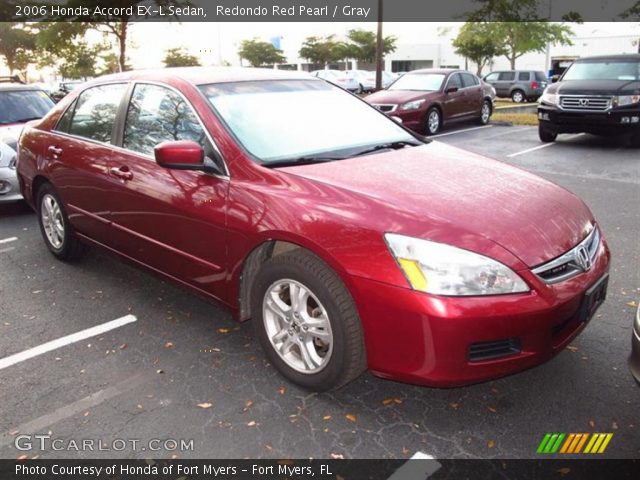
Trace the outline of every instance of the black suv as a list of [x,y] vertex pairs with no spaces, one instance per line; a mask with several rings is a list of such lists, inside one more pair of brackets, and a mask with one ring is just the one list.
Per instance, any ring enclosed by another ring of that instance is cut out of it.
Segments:
[[640,54],[622,55],[578,58],[563,74],[558,81],[547,88],[541,98],[538,112],[540,141],[553,142],[559,133],[577,133],[584,132],[599,135],[628,135],[634,144],[640,142]]

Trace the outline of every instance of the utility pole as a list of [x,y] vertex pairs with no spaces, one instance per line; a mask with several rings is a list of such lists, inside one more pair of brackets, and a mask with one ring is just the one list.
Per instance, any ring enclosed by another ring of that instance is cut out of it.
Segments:
[[376,90],[381,90],[382,88],[383,55],[383,31],[382,27],[383,17],[383,0],[378,0],[378,18],[377,31],[376,54]]

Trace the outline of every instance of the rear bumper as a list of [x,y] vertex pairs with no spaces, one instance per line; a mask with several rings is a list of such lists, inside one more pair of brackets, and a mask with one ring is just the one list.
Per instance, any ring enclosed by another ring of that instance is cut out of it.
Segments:
[[[525,294],[456,298],[429,295],[361,278],[352,277],[353,292],[363,325],[369,369],[378,376],[406,382],[439,387],[451,387],[480,382],[514,373],[543,363],[565,348],[586,326],[579,315],[584,293],[608,271],[609,252],[603,243],[598,258],[591,270],[559,284],[544,287],[547,291],[540,293],[535,290]],[[480,359],[473,353],[488,347],[490,341],[492,345],[501,345],[501,355]]]
[[[618,135],[640,133],[640,108],[616,109],[603,112],[585,112],[565,111],[549,105],[539,105],[538,110],[538,116],[540,123],[546,131],[557,133],[579,133],[583,132],[601,135]],[[634,117],[638,119],[635,123],[631,123]]]

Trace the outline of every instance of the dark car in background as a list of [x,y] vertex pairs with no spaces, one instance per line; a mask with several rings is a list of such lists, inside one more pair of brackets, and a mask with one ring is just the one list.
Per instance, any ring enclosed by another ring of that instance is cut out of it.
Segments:
[[543,94],[538,108],[539,136],[543,142],[553,142],[559,133],[579,133],[584,132],[599,135],[616,135],[627,136],[634,144],[640,142],[640,54],[629,54],[609,56],[587,57],[578,59],[563,73],[558,82],[550,85]]
[[527,101],[536,101],[542,94],[548,83],[547,77],[542,71],[520,70],[510,70],[506,71],[495,71],[488,74],[482,79],[490,84],[495,88],[497,96],[501,98],[511,98],[514,103],[521,103]]
[[25,84],[15,77],[0,77],[0,203],[17,201],[22,199],[16,174],[16,144],[25,122],[42,118],[53,107],[54,103],[45,91],[38,87]]
[[60,83],[57,90],[51,94],[51,95],[56,102],[63,98],[72,91],[83,83],[79,81],[67,81]]
[[365,98],[366,101],[383,112],[402,121],[403,125],[417,132],[432,135],[437,133],[446,123],[476,119],[482,124],[488,123],[493,110],[494,94],[491,86],[483,82],[475,75],[467,71],[448,69],[423,69],[413,71],[403,75],[385,90],[377,92]]

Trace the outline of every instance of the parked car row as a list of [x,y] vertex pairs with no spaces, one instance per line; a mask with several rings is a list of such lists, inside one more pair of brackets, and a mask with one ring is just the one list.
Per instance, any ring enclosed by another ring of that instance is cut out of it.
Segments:
[[[323,70],[316,70],[309,73],[312,75],[321,78],[354,93],[366,93],[373,92],[376,87],[376,72],[361,70],[344,70],[325,69]],[[390,72],[382,71],[382,87],[387,88],[398,77]]]

